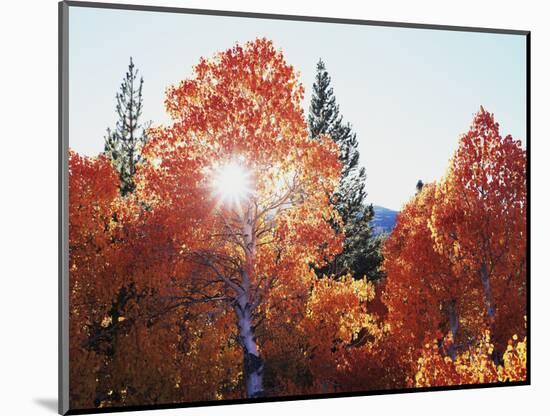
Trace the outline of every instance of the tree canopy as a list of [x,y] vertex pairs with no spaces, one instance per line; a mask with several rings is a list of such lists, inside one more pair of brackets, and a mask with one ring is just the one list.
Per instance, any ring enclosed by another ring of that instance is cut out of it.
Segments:
[[[527,291],[527,210],[526,153],[520,141],[501,134],[493,115],[481,107],[467,133],[460,137],[448,168],[439,181],[417,185],[417,193],[401,208],[395,228],[386,238],[374,241],[367,220],[372,213],[364,200],[365,172],[357,163],[357,138],[341,120],[324,65],[320,62],[309,121],[302,110],[304,91],[297,72],[269,39],[257,39],[199,60],[189,77],[167,89],[165,106],[171,122],[148,129],[137,151],[129,189],[111,150],[92,158],[69,151],[70,385],[71,409],[361,391],[526,380],[527,365],[526,301]],[[383,264],[368,251],[378,243]]]

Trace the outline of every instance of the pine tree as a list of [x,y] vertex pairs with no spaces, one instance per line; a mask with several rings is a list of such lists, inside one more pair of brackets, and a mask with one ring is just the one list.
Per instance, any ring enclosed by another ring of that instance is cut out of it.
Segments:
[[130,56],[130,63],[124,78],[116,95],[116,110],[118,117],[115,130],[107,129],[104,151],[110,158],[119,175],[121,182],[121,194],[126,195],[135,189],[133,178],[137,166],[142,160],[141,149],[147,140],[147,126],[140,123],[143,107],[143,77],[138,78],[138,72]]
[[[150,124],[144,125],[140,123],[143,107],[143,77],[138,78],[138,71],[131,56],[128,69],[116,95],[116,110],[118,118],[114,131],[108,128],[105,138],[104,152],[110,159],[120,178],[120,194],[125,196],[133,192],[136,187],[133,178],[137,165],[143,161],[141,151],[143,146],[147,141],[147,128]],[[112,302],[111,311],[111,316],[121,315],[125,305],[129,300],[136,299],[135,289],[130,282],[128,287],[121,287],[117,295],[117,300]],[[97,324],[89,329],[93,339],[104,339],[103,333],[112,333],[111,337],[116,337],[120,330],[118,326],[106,327]],[[106,338],[109,348],[114,348],[113,339]]]
[[370,223],[374,215],[373,206],[365,204],[366,192],[365,188],[366,176],[365,168],[359,166],[359,155],[357,138],[349,123],[344,123],[331,84],[331,80],[324,63],[321,58],[317,64],[317,70],[309,112],[308,121],[310,138],[316,138],[322,134],[327,134],[338,144],[340,152],[339,157],[342,164],[342,174],[338,189],[332,199],[343,221],[343,226],[333,225],[338,232],[344,233],[344,251],[318,272],[338,277],[349,272],[357,279],[365,276],[370,280],[378,280],[382,275],[380,268],[382,259],[380,251],[381,240],[373,234]]
[[423,180],[419,179],[416,185],[416,192],[417,194],[421,192],[424,186]]

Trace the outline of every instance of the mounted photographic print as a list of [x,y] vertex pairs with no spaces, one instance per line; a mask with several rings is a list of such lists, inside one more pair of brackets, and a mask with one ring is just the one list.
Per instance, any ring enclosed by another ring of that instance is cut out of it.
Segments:
[[529,32],[504,30],[76,2],[60,2],[60,412],[66,414],[303,399],[529,384]]

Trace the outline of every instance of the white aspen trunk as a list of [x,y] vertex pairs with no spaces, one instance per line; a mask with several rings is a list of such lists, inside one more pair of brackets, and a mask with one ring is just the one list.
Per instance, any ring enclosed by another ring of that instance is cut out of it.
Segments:
[[247,398],[256,398],[263,396],[263,374],[264,364],[259,352],[254,333],[252,320],[252,316],[248,303],[241,306],[240,302],[236,309],[238,321],[239,336],[243,350],[243,366],[246,388]]
[[251,287],[256,250],[255,220],[250,206],[243,225],[243,229],[245,248],[245,261],[244,268],[242,272],[242,285],[243,291],[237,300],[235,308],[238,320],[239,335],[243,351],[243,367],[245,379],[247,398],[257,398],[263,396],[263,378],[264,362],[260,355],[254,332],[253,317],[253,311]]
[[[495,312],[492,297],[492,291],[491,284],[487,268],[487,264],[483,261],[480,272],[481,281],[483,286],[487,315],[489,319],[489,327],[491,331],[491,335],[495,336],[494,335],[495,319]],[[497,365],[499,365],[502,363],[500,353],[495,346],[493,350],[492,357],[493,362]]]

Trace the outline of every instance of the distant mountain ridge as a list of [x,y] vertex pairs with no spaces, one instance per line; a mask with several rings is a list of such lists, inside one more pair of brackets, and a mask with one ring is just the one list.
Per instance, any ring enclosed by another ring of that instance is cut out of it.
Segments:
[[374,212],[374,216],[371,222],[375,235],[376,234],[390,233],[393,229],[395,225],[397,215],[399,212],[381,206],[373,205]]

